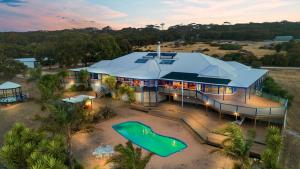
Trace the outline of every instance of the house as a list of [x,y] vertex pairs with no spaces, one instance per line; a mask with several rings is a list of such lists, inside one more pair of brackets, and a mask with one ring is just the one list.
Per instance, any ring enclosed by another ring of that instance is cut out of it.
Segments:
[[[261,87],[262,83],[268,72],[266,69],[255,69],[234,61],[223,61],[201,53],[189,53],[179,52],[175,53],[169,52],[160,52],[160,45],[157,52],[136,52],[111,60],[103,60],[88,67],[71,69],[67,86],[75,84],[78,79],[78,74],[80,70],[87,70],[90,74],[90,83],[94,91],[99,92],[105,87],[104,79],[109,76],[116,77],[118,85],[124,83],[135,89],[135,98],[136,102],[146,105],[154,105],[159,102],[166,100],[180,101],[183,107],[184,102],[197,103],[199,99],[202,103],[209,104],[216,109],[223,109],[219,112],[229,111],[233,113],[238,111],[242,112],[246,115],[253,115],[257,116],[259,114],[268,116],[275,115],[272,108],[259,108],[251,106],[247,107],[247,104],[251,98]],[[276,112],[278,116],[282,117],[286,107],[278,108]]]
[[15,60],[20,62],[24,64],[26,66],[28,67],[26,68],[36,68],[38,63],[36,59],[34,58],[16,58]]
[[289,42],[289,41],[294,39],[294,37],[292,36],[274,36],[276,37],[272,40],[276,43],[278,43]]
[[[71,69],[74,78],[81,69],[85,69],[91,73],[91,83],[94,90],[96,91],[100,90],[103,85],[103,79],[109,75],[116,77],[118,81],[126,83],[141,90],[149,90],[151,94],[149,96],[154,98],[148,98],[148,101],[153,101],[160,100],[160,97],[155,94],[159,87],[170,86],[197,91],[208,94],[219,95],[232,95],[241,90],[247,94],[252,88],[258,88],[268,71],[263,69],[255,69],[234,61],[226,62],[206,55],[201,53],[190,53],[140,52],[136,52],[111,60],[103,60],[92,65],[86,68],[81,68]],[[145,99],[141,101],[140,98],[136,99],[144,103]]]

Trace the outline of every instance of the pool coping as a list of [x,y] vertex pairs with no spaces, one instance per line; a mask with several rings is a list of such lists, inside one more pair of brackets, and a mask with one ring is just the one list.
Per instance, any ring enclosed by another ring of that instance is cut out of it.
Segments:
[[[125,122],[119,123],[112,126],[113,129],[122,136],[126,139],[130,141],[134,144],[148,151],[161,157],[168,157],[179,152],[180,152],[188,147],[188,144],[187,144],[183,141],[179,139],[169,136],[167,136],[160,134],[156,132],[149,126],[141,122],[137,121],[127,121]],[[176,140],[180,142],[184,145],[185,145],[185,147],[181,149],[169,154],[170,155],[165,155],[167,156],[157,154],[152,151],[151,151],[147,148],[144,147],[137,143],[132,140],[129,139],[121,133],[116,129],[116,126],[119,125],[126,123],[130,123],[131,122],[138,123],[149,128],[151,131],[151,132],[163,137],[165,137]]]

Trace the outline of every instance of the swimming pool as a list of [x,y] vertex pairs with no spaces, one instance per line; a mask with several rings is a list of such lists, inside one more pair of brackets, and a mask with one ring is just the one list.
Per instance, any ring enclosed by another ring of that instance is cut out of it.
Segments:
[[124,137],[129,140],[133,143],[149,151],[162,157],[167,157],[186,148],[188,146],[184,142],[178,139],[166,136],[161,135],[156,133],[148,126],[140,122],[136,121],[128,121],[123,123],[117,124],[112,126],[114,130],[115,130]]

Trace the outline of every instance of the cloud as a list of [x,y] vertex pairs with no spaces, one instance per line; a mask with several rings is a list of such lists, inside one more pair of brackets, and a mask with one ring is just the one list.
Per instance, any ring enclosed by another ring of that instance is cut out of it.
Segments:
[[[117,11],[105,6],[98,4],[92,4],[87,1],[83,0],[66,0],[62,1],[58,0],[46,0],[42,1],[32,0],[28,0],[26,5],[19,6],[18,8],[14,8],[10,6],[0,4],[0,15],[6,13],[11,13],[11,15],[7,17],[0,17],[0,31],[7,31],[7,29],[15,31],[40,30],[54,30],[72,28],[95,27],[102,27],[107,25],[111,25],[117,27],[118,25],[112,22],[114,19],[118,19],[127,16],[127,14]],[[18,17],[18,15],[27,16],[25,17]]]
[[96,27],[103,27],[109,25],[116,29],[127,27],[142,27],[149,24],[155,24],[166,23],[166,27],[173,25],[180,24],[199,23],[203,24],[216,23],[221,24],[226,21],[233,23],[260,22],[269,21],[279,21],[283,20],[300,21],[300,0],[207,0],[145,0],[133,1],[129,0],[115,1],[89,0],[0,0],[0,31],[5,31],[9,30],[16,31],[39,30],[53,30],[71,28]]
[[17,7],[22,5],[26,2],[22,0],[0,0],[0,4],[4,4],[11,7]]
[[[191,0],[163,0],[162,2],[168,5],[169,9],[169,13],[173,13],[166,18],[169,24],[188,23],[194,22],[197,23],[222,23],[225,21],[229,21],[233,23],[257,22],[270,21],[279,21],[284,19],[291,20],[295,20],[296,17],[300,21],[300,11],[297,16],[292,15],[292,10],[295,11],[294,6],[298,6],[300,5],[299,1],[295,0],[251,0],[253,1],[245,0]],[[282,13],[278,14],[279,11],[285,11]]]

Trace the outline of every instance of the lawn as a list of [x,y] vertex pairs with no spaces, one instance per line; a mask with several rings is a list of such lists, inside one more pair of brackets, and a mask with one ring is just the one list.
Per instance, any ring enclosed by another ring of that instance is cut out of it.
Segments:
[[[161,51],[166,52],[187,52],[200,51],[205,49],[209,49],[209,51],[202,52],[208,55],[213,55],[215,54],[219,56],[224,56],[225,54],[234,53],[238,51],[236,50],[220,50],[219,47],[210,46],[209,44],[201,42],[198,42],[194,44],[182,45],[182,44],[177,46],[172,42],[161,43]],[[240,45],[242,45],[242,49],[245,50],[252,52],[259,58],[265,56],[263,55],[272,54],[276,51],[273,50],[265,49],[260,49],[260,47],[264,45],[264,42],[260,42],[242,41],[237,41],[236,43]],[[156,50],[157,46],[158,45],[147,45],[149,46],[144,46],[140,48],[136,47],[135,48],[135,49],[148,50]]]
[[300,70],[291,70],[283,69],[277,70],[279,69],[272,69],[274,70],[270,70],[270,75],[294,96],[294,100],[292,106],[289,108],[288,113],[288,121],[287,126],[290,131],[288,131],[284,132],[283,150],[282,154],[281,159],[283,162],[285,168],[289,168],[293,169],[294,168],[296,169],[300,168],[300,160],[299,162],[300,154],[300,122],[299,124],[300,115],[299,110],[300,100],[299,95],[300,97]]

